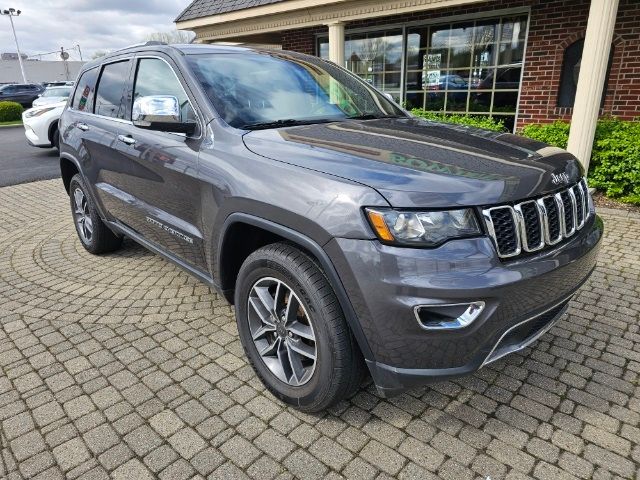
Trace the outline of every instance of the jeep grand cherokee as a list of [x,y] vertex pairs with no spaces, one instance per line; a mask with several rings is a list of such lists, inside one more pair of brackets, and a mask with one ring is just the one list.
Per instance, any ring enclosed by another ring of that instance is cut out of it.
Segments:
[[239,337],[255,372],[275,396],[305,411],[318,411],[356,391],[368,369],[381,395],[391,395],[418,385],[467,374],[534,342],[559,319],[573,294],[592,272],[604,226],[595,213],[581,166],[573,156],[563,150],[514,135],[441,124],[414,118],[371,86],[329,61],[291,52],[208,45],[165,46],[151,44],[117,51],[85,66],[60,121],[61,170],[80,242],[94,255],[118,249],[124,235],[163,256],[222,293],[235,307]]

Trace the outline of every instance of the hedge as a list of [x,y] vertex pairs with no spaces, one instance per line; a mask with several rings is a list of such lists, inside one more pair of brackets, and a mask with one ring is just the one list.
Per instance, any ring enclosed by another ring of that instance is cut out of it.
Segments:
[[23,107],[19,103],[7,101],[0,101],[0,122],[9,122],[16,121],[20,120],[23,111]]
[[[590,164],[589,179],[589,184],[603,192],[608,197],[615,198],[627,203],[640,204],[640,121],[625,121],[609,118],[598,121]],[[566,148],[569,134],[570,123],[559,121],[550,124],[540,125],[526,125],[521,133],[528,137],[562,148]]]
[[495,131],[505,131],[505,129],[503,121],[489,116],[457,114],[448,114],[437,112],[428,111],[421,109],[412,109],[411,111],[412,115],[434,121],[438,122],[458,124]]

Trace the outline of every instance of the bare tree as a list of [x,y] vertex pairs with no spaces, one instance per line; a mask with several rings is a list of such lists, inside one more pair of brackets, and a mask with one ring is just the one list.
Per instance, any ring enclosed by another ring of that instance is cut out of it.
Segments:
[[169,44],[183,44],[190,43],[193,39],[195,35],[191,32],[182,30],[175,30],[173,31],[159,32],[155,32],[148,35],[145,38],[146,41],[158,41],[163,42]]

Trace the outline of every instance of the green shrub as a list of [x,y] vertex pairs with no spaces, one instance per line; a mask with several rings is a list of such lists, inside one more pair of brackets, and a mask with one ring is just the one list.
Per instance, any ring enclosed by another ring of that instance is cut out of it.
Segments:
[[619,199],[624,202],[640,204],[640,121],[628,122],[607,120],[599,124],[592,155],[589,179],[590,185],[603,191],[607,196]]
[[524,136],[561,148],[566,149],[568,141],[570,124],[568,122],[560,121],[555,121],[557,122],[546,124],[530,124],[525,126],[521,132]]
[[459,124],[484,129],[501,132],[506,130],[505,129],[503,121],[489,116],[458,114],[448,114],[437,112],[428,111],[421,109],[412,109],[411,112],[414,116],[434,121],[445,123]]
[[20,120],[23,111],[23,107],[18,103],[7,101],[0,101],[0,122],[9,122],[16,121]]
[[[597,126],[590,164],[589,181],[590,185],[602,191],[606,196],[630,203],[640,204],[640,121],[623,121],[611,118],[600,119]],[[528,125],[523,128],[522,134],[530,138],[562,148],[566,148],[568,140],[570,126],[568,122],[557,121],[551,124],[537,125]]]

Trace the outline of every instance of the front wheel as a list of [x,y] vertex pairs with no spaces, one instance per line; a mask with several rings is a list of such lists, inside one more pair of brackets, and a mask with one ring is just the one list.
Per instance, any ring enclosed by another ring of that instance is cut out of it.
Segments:
[[348,327],[337,298],[320,267],[310,256],[289,244],[277,243],[261,248],[249,256],[242,265],[238,276],[235,295],[236,316],[241,342],[257,375],[273,394],[285,402],[307,412],[317,412],[354,393],[362,381],[365,371],[363,358]]

